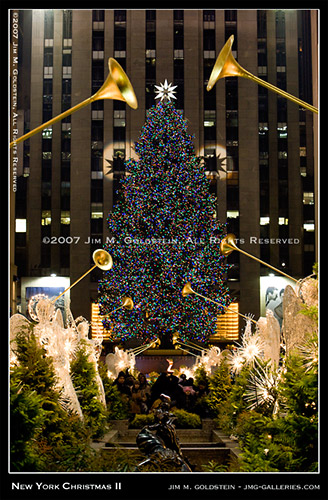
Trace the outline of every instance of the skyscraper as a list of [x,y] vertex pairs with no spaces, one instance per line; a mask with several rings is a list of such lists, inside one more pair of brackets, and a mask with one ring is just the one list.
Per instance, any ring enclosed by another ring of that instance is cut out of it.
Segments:
[[[26,303],[26,283],[33,288],[33,279],[53,275],[68,277],[71,284],[93,265],[92,254],[109,236],[105,219],[119,195],[119,178],[124,175],[124,158],[136,157],[133,146],[145,121],[147,111],[155,102],[154,86],[166,80],[177,86],[176,106],[188,120],[189,132],[193,134],[196,153],[205,157],[211,191],[217,195],[217,216],[237,238],[240,248],[298,279],[310,274],[316,258],[315,221],[317,150],[316,115],[246,79],[231,77],[219,80],[211,91],[206,92],[206,85],[218,54],[229,36],[234,35],[233,56],[247,70],[309,103],[317,104],[316,74],[317,32],[318,10],[71,10],[16,10],[20,29],[18,61],[18,106],[21,135],[94,94],[100,88],[108,74],[108,57],[114,57],[126,71],[136,93],[139,105],[137,111],[118,100],[96,101],[24,142],[19,151],[15,217],[16,221],[14,269],[18,307],[25,313]],[[234,251],[227,260],[235,265],[227,275],[229,287],[242,312],[260,316],[261,276],[267,276],[270,269]],[[90,320],[92,302],[97,299],[97,283],[102,271],[96,269],[70,291],[71,308],[75,317],[81,315]]]

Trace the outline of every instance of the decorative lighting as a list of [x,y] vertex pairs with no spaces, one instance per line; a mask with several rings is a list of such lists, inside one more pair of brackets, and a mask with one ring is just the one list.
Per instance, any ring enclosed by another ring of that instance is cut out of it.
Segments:
[[110,353],[106,356],[106,360],[105,360],[108,370],[113,374],[115,378],[118,376],[119,372],[125,369],[129,369],[129,370],[133,371],[135,367],[135,355],[131,352],[120,349],[115,345],[114,353]]
[[159,86],[155,85],[154,86],[156,87],[157,91],[154,92],[157,94],[154,99],[159,99],[160,97],[161,101],[162,101],[166,99],[170,101],[171,98],[176,99],[174,90],[177,86],[178,85],[172,86],[172,83],[168,84],[167,79],[165,79],[164,85],[162,82]]
[[[217,203],[209,189],[209,181],[206,177],[204,164],[195,153],[192,137],[187,130],[187,122],[171,101],[164,99],[147,111],[147,120],[135,145],[135,151],[138,158],[125,161],[125,171],[130,174],[121,179],[122,202],[117,204],[107,218],[108,228],[113,240],[105,246],[113,257],[115,265],[110,273],[105,273],[99,283],[99,305],[104,327],[112,330],[113,336],[123,342],[130,338],[140,340],[143,344],[155,341],[161,332],[161,336],[170,335],[177,331],[182,341],[192,338],[202,343],[216,332],[217,315],[232,302],[223,276],[229,266],[221,255],[219,245],[224,232],[224,225],[212,217]],[[200,291],[221,302],[222,308],[197,299],[181,300],[181,285],[188,281],[201,286]],[[118,305],[118,293],[132,297],[136,305],[130,312],[122,308],[111,313]],[[212,238],[216,238],[214,245]]]
[[260,366],[255,367],[249,378],[249,383],[245,392],[244,398],[249,403],[248,409],[250,410],[254,409],[258,406],[261,406],[265,404],[273,405],[275,403],[277,396],[277,374],[272,371],[269,365],[264,367]]

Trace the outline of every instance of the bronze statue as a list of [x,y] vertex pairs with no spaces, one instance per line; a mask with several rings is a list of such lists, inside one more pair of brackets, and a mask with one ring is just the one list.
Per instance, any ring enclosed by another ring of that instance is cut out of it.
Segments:
[[135,470],[138,471],[145,465],[152,465],[159,470],[166,469],[170,467],[180,468],[181,472],[193,472],[187,459],[183,456],[176,432],[175,426],[173,422],[176,418],[174,414],[170,412],[171,398],[165,394],[161,394],[160,398],[162,402],[159,407],[155,411],[155,424],[143,427],[137,436],[136,440],[138,447],[143,453],[147,455],[147,458],[137,465]]

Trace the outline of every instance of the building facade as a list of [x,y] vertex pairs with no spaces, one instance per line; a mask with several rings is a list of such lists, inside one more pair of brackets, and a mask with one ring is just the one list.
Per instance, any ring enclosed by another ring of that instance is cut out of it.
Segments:
[[[106,218],[119,196],[119,180],[124,174],[124,160],[136,156],[133,146],[145,121],[147,109],[156,103],[154,88],[166,79],[177,86],[176,106],[188,121],[189,132],[193,134],[196,154],[204,157],[211,190],[217,197],[217,216],[237,238],[237,244],[241,249],[298,279],[310,274],[316,258],[315,221],[317,151],[316,118],[312,113],[245,78],[231,77],[219,80],[210,92],[205,91],[208,80],[218,54],[230,35],[234,35],[233,54],[243,68],[307,102],[316,104],[317,89],[312,86],[317,77],[312,70],[317,49],[316,37],[319,12],[308,10],[25,10],[17,11],[21,28],[19,60],[19,110],[22,117],[22,132],[30,130],[91,96],[100,88],[108,74],[108,57],[114,57],[126,71],[138,99],[137,111],[118,99],[96,101],[24,142],[20,152],[16,197],[16,222],[14,263],[17,267],[17,279],[56,275],[70,278],[71,284],[93,266],[92,253],[109,238]],[[268,276],[270,269],[235,250],[227,259],[234,265],[227,275],[228,285],[242,313],[260,317],[261,276]],[[95,269],[70,291],[71,307],[74,317],[81,315],[90,320],[92,303],[97,299],[97,283],[102,271]],[[22,302],[20,285],[16,289],[18,310]]]

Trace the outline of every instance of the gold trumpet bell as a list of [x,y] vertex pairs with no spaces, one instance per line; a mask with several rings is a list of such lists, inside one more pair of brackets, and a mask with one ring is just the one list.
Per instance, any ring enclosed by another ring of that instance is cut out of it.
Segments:
[[112,268],[113,262],[111,255],[105,250],[103,249],[98,249],[93,252],[93,256],[92,257],[94,262],[97,267],[104,271],[110,270]]
[[185,297],[189,295],[189,294],[193,294],[194,292],[191,287],[191,284],[188,282],[183,288],[182,292],[182,296]]
[[241,77],[246,78],[286,98],[302,107],[306,108],[315,113],[318,113],[318,109],[310,104],[303,101],[297,97],[290,94],[283,90],[256,76],[251,73],[238,64],[232,54],[232,46],[234,39],[234,35],[231,35],[220,52],[211,73],[207,87],[207,91],[211,90],[217,81],[222,78],[229,77]]
[[92,100],[109,99],[114,99],[124,101],[133,109],[137,109],[138,105],[137,99],[133,88],[128,77],[119,63],[114,58],[109,58],[108,62],[109,70],[109,75],[100,89],[92,96]]
[[125,309],[132,310],[134,306],[133,300],[129,297],[124,297],[123,300],[123,306]]
[[232,54],[232,46],[234,39],[234,35],[231,35],[220,52],[215,64],[212,70],[207,87],[207,91],[211,90],[217,81],[221,78],[232,76],[246,76],[245,70],[239,65],[235,59]]
[[109,74],[103,85],[95,94],[60,114],[54,117],[50,120],[35,128],[14,141],[10,142],[10,147],[25,140],[39,132],[43,129],[59,121],[96,100],[105,99],[114,99],[126,102],[131,108],[136,109],[138,105],[137,99],[130,81],[120,64],[114,58],[109,58],[108,62],[109,70]]
[[238,249],[236,245],[236,239],[234,234],[230,233],[228,233],[226,237],[222,239],[221,243],[220,244],[220,251],[222,255],[227,256],[234,250]]

